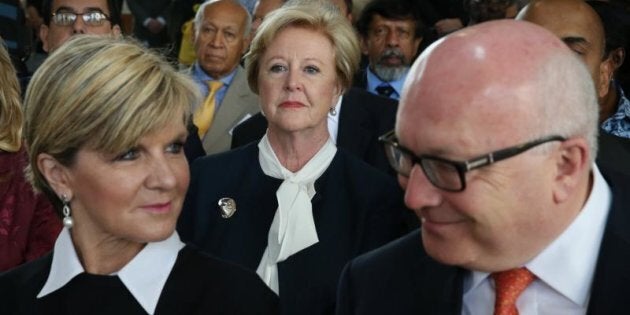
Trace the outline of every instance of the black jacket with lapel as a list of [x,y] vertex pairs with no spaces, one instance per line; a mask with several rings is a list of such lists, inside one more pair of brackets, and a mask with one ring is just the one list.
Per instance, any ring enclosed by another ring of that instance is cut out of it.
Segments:
[[[330,314],[334,312],[338,279],[344,265],[353,257],[384,244],[404,234],[407,229],[403,218],[404,212],[402,192],[393,178],[374,169],[342,149],[338,150],[329,167],[315,183],[316,195],[312,198],[314,220],[318,235],[319,242],[299,252],[278,264],[281,308],[283,314]],[[193,164],[190,188],[178,224],[178,230],[183,240],[192,242],[206,252],[253,270],[257,269],[267,244],[268,233],[277,207],[276,192],[282,181],[264,175],[258,160],[258,150],[256,142],[218,155],[200,158]],[[217,201],[225,196],[235,200],[237,209],[232,217],[225,219],[220,216]]]
[[[419,229],[402,238],[357,258],[347,265],[342,275],[339,291],[337,315],[354,314],[424,314],[461,315],[464,269],[441,264],[429,257],[423,249]],[[628,300],[627,285],[630,281],[630,177],[622,173],[602,170],[603,174],[612,190],[613,200],[600,250],[590,296],[587,314],[591,315],[627,313]]]

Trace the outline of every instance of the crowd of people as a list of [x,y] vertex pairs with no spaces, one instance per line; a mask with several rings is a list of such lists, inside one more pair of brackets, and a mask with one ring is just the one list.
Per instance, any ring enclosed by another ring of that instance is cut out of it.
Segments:
[[[134,20],[131,31],[123,23],[120,0],[44,0],[40,2],[0,1],[0,177],[0,314],[547,314],[615,314],[625,309],[624,281],[630,261],[630,199],[630,108],[626,53],[630,36],[630,12],[625,1],[543,0],[420,0],[289,0],[125,1]],[[39,41],[46,56],[34,72],[26,67],[25,38]],[[22,36],[21,27],[31,27],[36,35]]]

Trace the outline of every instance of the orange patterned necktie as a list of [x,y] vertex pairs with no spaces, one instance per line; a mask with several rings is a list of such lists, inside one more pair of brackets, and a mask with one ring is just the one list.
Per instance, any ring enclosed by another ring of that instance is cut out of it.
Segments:
[[203,104],[196,110],[193,116],[193,122],[198,128],[198,134],[201,140],[205,136],[211,125],[215,111],[216,105],[215,97],[218,90],[222,87],[223,83],[220,81],[208,81],[209,92],[207,97]]
[[529,284],[534,281],[535,277],[529,270],[524,267],[519,268],[491,274],[494,280],[496,293],[494,315],[518,315],[519,313],[516,307],[516,300]]

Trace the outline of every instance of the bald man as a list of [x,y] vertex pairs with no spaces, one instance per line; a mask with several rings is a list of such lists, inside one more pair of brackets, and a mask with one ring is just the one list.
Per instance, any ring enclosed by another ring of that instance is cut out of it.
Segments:
[[597,151],[597,99],[590,74],[582,62],[557,37],[536,25],[519,21],[495,21],[480,24],[455,33],[429,47],[413,65],[403,91],[395,131],[383,138],[405,193],[405,203],[421,220],[420,230],[352,261],[346,268],[341,280],[338,314],[535,314],[617,314],[627,312],[626,278],[630,276],[630,246],[629,177],[608,172],[605,178],[593,162]]
[[[199,129],[199,136],[206,154],[213,154],[229,150],[232,137],[232,129],[243,121],[260,111],[257,95],[250,90],[244,69],[239,63],[249,44],[251,24],[251,17],[245,7],[240,4],[238,0],[211,0],[203,3],[196,14],[194,22],[194,46],[197,58],[189,72],[206,99],[203,104],[199,104],[193,108],[193,120]],[[203,124],[202,114],[210,98],[214,98],[213,115],[208,115],[212,118]]]

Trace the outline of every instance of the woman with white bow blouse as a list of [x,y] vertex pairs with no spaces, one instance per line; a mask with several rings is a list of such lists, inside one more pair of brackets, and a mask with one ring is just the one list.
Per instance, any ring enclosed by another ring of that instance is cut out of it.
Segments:
[[331,6],[320,4],[301,4],[285,6],[267,16],[258,30],[246,59],[249,85],[260,97],[262,111],[268,121],[268,129],[261,141],[224,153],[199,159],[192,166],[191,185],[177,227],[182,237],[208,252],[256,271],[269,287],[279,295],[282,314],[329,314],[334,312],[337,280],[345,262],[359,254],[388,242],[404,233],[402,194],[395,180],[336,147],[331,139],[327,125],[327,116],[335,113],[343,92],[351,86],[351,78],[358,67],[360,52],[357,38],[349,22]]

